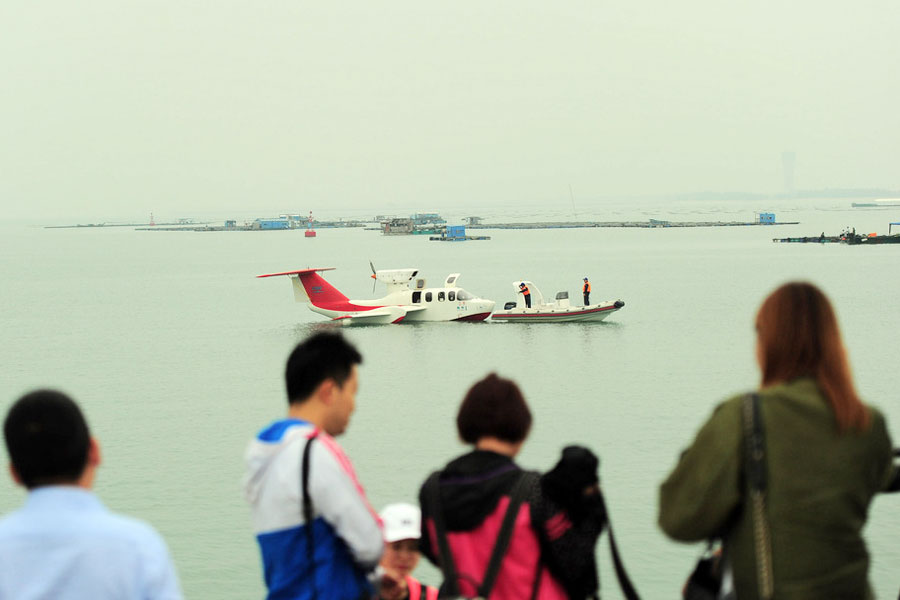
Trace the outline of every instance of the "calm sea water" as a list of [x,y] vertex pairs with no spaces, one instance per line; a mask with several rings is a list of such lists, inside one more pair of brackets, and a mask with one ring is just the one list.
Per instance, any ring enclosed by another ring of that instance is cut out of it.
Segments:
[[[519,462],[532,468],[549,469],[564,445],[575,442],[591,446],[602,458],[601,476],[621,551],[644,598],[675,597],[701,549],[668,541],[655,525],[658,485],[718,401],[756,385],[752,328],[754,311],[768,291],[786,280],[800,278],[820,284],[836,304],[859,388],[866,399],[884,409],[900,446],[898,313],[900,248],[772,244],[773,237],[835,233],[847,225],[883,233],[900,212],[851,210],[847,201],[797,201],[773,207],[782,221],[802,221],[799,226],[645,230],[627,229],[489,231],[492,241],[443,244],[420,237],[386,237],[364,230],[321,230],[315,240],[294,232],[164,233],[115,228],[50,230],[6,223],[0,230],[2,412],[19,394],[41,385],[62,388],[81,401],[105,454],[96,489],[111,508],[148,520],[162,532],[170,546],[189,599],[257,599],[263,595],[260,561],[240,488],[243,447],[260,427],[286,412],[281,371],[289,349],[310,333],[332,325],[294,300],[287,279],[255,280],[256,274],[314,266],[338,267],[326,277],[352,298],[373,298],[368,260],[380,268],[416,267],[435,286],[451,272],[461,272],[460,286],[501,303],[513,299],[512,280],[530,278],[549,296],[563,289],[576,299],[582,277],[591,277],[594,300],[623,298],[627,306],[602,324],[427,324],[346,329],[345,333],[364,353],[358,408],[343,442],[375,506],[414,498],[426,475],[466,449],[455,438],[454,413],[468,385],[491,370],[519,381],[537,417]],[[896,566],[900,558],[900,496],[876,499],[865,534],[874,558],[871,578],[880,597],[895,597],[900,584]],[[584,219],[752,220],[754,206],[729,203],[683,203],[669,206],[610,206],[577,216]],[[605,597],[619,598],[605,536],[599,549]],[[19,506],[25,494],[8,480],[0,482],[0,513]],[[572,215],[523,208],[515,219],[572,220]],[[418,574],[436,583],[436,572],[424,563]],[[485,210],[479,213],[502,221],[511,216]]]

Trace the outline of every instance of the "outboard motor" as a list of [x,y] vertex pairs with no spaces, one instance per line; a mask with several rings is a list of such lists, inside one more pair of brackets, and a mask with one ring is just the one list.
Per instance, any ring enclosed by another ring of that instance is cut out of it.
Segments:
[[517,302],[506,302],[504,305],[504,310],[508,310],[515,309],[517,305]]

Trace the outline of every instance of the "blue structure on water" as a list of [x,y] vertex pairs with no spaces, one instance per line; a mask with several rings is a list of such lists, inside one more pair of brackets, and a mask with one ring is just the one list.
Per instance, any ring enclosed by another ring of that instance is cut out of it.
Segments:
[[452,225],[446,227],[446,238],[453,241],[461,241],[465,240],[466,236],[466,231],[464,225]]
[[466,235],[466,229],[464,225],[450,225],[443,228],[440,236],[435,236],[428,238],[432,241],[450,241],[485,240],[489,240],[490,236],[470,236]]
[[259,225],[259,229],[264,230],[291,229],[291,223],[285,218],[281,218],[279,219],[257,219],[256,221]]

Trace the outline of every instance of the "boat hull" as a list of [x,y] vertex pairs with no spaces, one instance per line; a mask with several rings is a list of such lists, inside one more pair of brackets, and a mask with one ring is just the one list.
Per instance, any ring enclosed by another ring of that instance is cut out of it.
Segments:
[[569,307],[563,308],[550,305],[544,305],[532,308],[519,308],[497,311],[491,316],[491,321],[532,323],[541,322],[595,322],[602,321],[615,312],[624,307],[624,301],[618,300],[617,301],[583,307]]

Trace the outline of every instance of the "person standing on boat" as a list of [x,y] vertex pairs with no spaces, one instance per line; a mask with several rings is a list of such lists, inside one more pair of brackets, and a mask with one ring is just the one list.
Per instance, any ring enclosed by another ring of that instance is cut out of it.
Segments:
[[519,293],[523,294],[526,308],[531,308],[531,297],[530,290],[526,284],[523,282],[519,284]]
[[590,304],[589,299],[591,290],[591,286],[588,277],[584,277],[583,292],[584,306],[588,306]]

